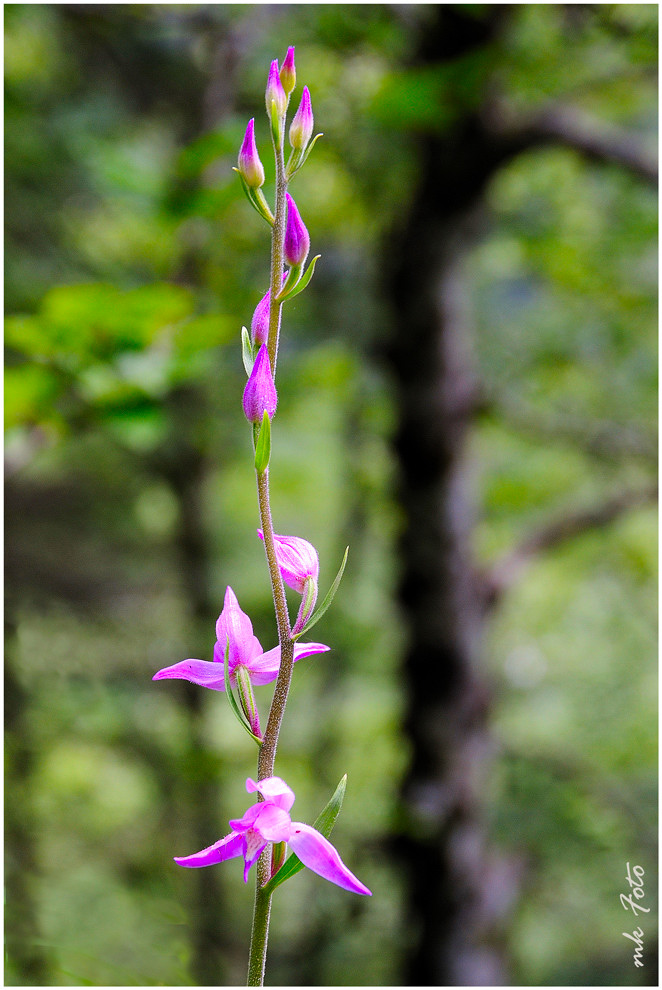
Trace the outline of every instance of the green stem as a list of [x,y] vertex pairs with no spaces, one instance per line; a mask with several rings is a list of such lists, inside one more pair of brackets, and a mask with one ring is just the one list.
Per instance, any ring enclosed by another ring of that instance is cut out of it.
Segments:
[[286,201],[287,181],[285,170],[282,142],[280,148],[274,146],[276,169],[275,205],[274,223],[272,233],[270,299],[271,297],[269,320],[268,350],[272,372],[275,379],[282,305],[274,300],[281,290],[284,267],[284,246],[287,206]]
[[259,883],[256,887],[254,910],[249,959],[247,986],[263,986],[264,981],[271,901],[271,894],[265,893]]
[[[259,513],[272,589],[281,654],[279,673],[258,759],[258,781],[274,775],[277,744],[290,686],[294,659],[294,648],[284,587],[277,560],[270,505],[269,472],[267,468],[264,472],[256,472]],[[282,143],[280,147],[274,146],[276,165],[276,197],[274,222],[272,230],[270,306],[268,348],[272,372],[275,378],[282,304],[274,301],[281,289],[284,266],[284,244],[286,224],[286,181]],[[263,890],[271,875],[271,848],[267,847],[258,860],[247,986],[262,986],[264,981],[272,894]]]
[[267,469],[263,474],[257,476],[258,500],[266,554],[271,580],[281,653],[281,661],[269,715],[258,760],[258,780],[274,775],[277,743],[291,681],[294,658],[294,642],[291,637],[290,623],[283,583],[277,560],[269,498],[269,473]]

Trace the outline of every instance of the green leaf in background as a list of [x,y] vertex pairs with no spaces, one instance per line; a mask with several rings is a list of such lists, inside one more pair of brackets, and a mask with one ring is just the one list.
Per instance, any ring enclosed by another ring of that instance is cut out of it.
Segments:
[[303,635],[314,625],[319,621],[331,605],[336,593],[343,575],[349,551],[349,547],[347,547],[339,570],[329,591],[320,606],[313,614],[308,622],[303,628],[293,639],[298,639]]
[[[341,779],[332,797],[314,822],[312,826],[326,838],[330,835],[341,809],[345,793],[347,780],[347,773]],[[304,864],[293,852],[278,871],[265,886],[270,892],[304,868]]]

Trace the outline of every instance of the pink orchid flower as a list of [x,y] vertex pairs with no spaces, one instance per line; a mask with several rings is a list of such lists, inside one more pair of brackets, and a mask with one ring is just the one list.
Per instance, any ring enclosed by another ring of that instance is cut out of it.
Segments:
[[[302,595],[300,609],[292,631],[293,636],[301,632],[312,613],[317,599],[319,568],[319,560],[317,552],[313,545],[299,537],[274,535],[274,542],[277,561],[284,583]],[[264,541],[263,531],[258,529],[258,536]]]
[[[274,540],[277,562],[284,581],[289,587],[301,594],[305,592],[307,579],[311,579],[317,582],[319,575],[319,560],[317,552],[313,545],[300,537],[274,535]],[[264,540],[264,535],[262,530],[258,528],[257,532],[260,539]]]
[[[157,672],[152,679],[184,679],[201,686],[220,691],[225,691],[224,670],[225,649],[228,643],[228,668],[230,683],[235,688],[237,681],[236,676],[237,668],[241,666],[247,669],[252,685],[268,684],[277,678],[280,666],[280,646],[265,653],[258,639],[254,636],[251,620],[241,609],[233,590],[228,586],[226,591],[223,610],[216,623],[217,642],[214,647],[214,658],[212,662],[195,659],[187,659]],[[297,643],[294,647],[294,661],[312,655],[329,651],[330,647],[317,643]]]
[[240,856],[244,857],[244,881],[247,882],[248,872],[268,843],[286,842],[305,866],[324,878],[349,891],[364,895],[371,895],[371,891],[354,875],[342,861],[335,847],[312,826],[291,820],[289,812],[295,799],[294,793],[282,779],[274,776],[257,782],[248,777],[245,787],[249,793],[258,791],[264,800],[249,807],[242,818],[229,821],[231,832],[221,840],[195,854],[185,857],[175,857],[175,862],[185,867],[194,868],[207,866]]

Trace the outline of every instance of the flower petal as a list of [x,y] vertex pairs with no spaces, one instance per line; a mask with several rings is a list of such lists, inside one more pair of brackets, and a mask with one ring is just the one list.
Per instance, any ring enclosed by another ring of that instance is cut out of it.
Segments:
[[184,867],[196,868],[215,864],[242,855],[244,846],[243,835],[233,831],[221,840],[195,854],[185,857],[175,857],[175,862]]
[[246,788],[249,793],[257,791],[263,796],[265,800],[274,804],[286,811],[290,811],[295,799],[294,791],[279,777],[273,776],[256,782],[249,777],[246,782]]
[[[252,683],[256,685],[263,685],[269,683],[277,678],[280,666],[280,646],[252,659],[247,665],[250,673]],[[294,661],[311,655],[330,651],[329,647],[323,644],[315,643],[297,643],[294,647]]]
[[[316,583],[319,576],[319,560],[317,552],[313,545],[300,537],[278,535],[274,534],[274,542],[277,561],[281,574],[286,585],[301,594],[305,591],[305,582],[308,577],[312,577]],[[258,528],[257,532],[260,539],[264,540],[264,535],[262,530]]]
[[243,852],[244,858],[244,882],[246,883],[248,879],[248,873],[252,864],[256,861],[267,844],[267,842],[259,832],[249,829],[242,837]]
[[293,821],[291,834],[288,841],[289,845],[303,863],[314,872],[326,879],[349,891],[364,895],[371,895],[371,891],[360,882],[342,861],[335,847],[314,828],[303,823]]
[[229,669],[231,672],[238,663],[248,664],[249,660],[257,653],[261,653],[263,649],[254,635],[251,620],[242,610],[232,589],[228,586],[226,590],[223,609],[216,623],[216,633],[221,652],[221,663],[224,656],[227,640],[229,640]]
[[220,691],[225,691],[224,676],[224,668],[217,663],[193,659],[187,659],[157,672],[151,679],[155,680],[164,679],[184,679],[201,686]]
[[245,834],[251,831],[259,832],[266,841],[287,841],[290,832],[291,822],[288,812],[283,808],[269,801],[255,803],[247,810],[241,819],[230,820],[230,826],[233,832]]

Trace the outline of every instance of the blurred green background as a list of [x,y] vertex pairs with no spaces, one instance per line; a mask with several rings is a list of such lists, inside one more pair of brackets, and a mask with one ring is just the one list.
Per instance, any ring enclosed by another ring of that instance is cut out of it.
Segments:
[[[268,231],[246,202],[232,169],[248,117],[253,117],[271,191],[263,92],[269,63],[295,44],[299,84],[308,84],[321,140],[292,188],[321,260],[310,288],[286,309],[273,447],[272,498],[277,531],[305,536],[320,550],[322,590],[330,584],[348,542],[350,559],[336,603],[314,632],[334,652],[297,664],[277,768],[297,793],[296,816],[312,822],[345,771],[349,790],[333,838],[345,860],[375,895],[356,899],[305,871],[276,894],[267,974],[270,985],[402,985],[420,933],[410,908],[406,865],[393,845],[404,826],[400,794],[414,746],[405,729],[407,616],[398,599],[403,511],[397,496],[399,404],[384,354],[395,324],[383,283],[411,205],[425,136],[443,137],[474,113],[529,120],[551,106],[572,106],[582,138],[534,142],[496,168],[480,198],[461,274],[467,345],[481,389],[469,436],[472,567],[494,577],[512,549],[559,518],[570,524],[525,554],[484,621],[480,674],[489,687],[491,748],[482,814],[488,842],[513,882],[493,888],[496,944],[507,983],[526,985],[655,985],[656,741],[656,190],[649,163],[656,147],[657,5],[91,5],[5,4],[6,844],[7,985],[231,985],[243,983],[252,899],[236,863],[202,871],[181,871],[171,861],[215,841],[247,806],[244,779],[254,773],[255,745],[237,726],[222,695],[174,682],[151,683],[154,671],[190,655],[211,659],[214,622],[230,583],[266,649],[277,642],[254,493],[250,438],[240,406],[244,377],[238,336],[268,284]],[[619,903],[628,861],[646,870],[645,967],[636,969],[623,932],[637,926]],[[478,39],[465,56],[416,59],[427,33],[442,20]]]

